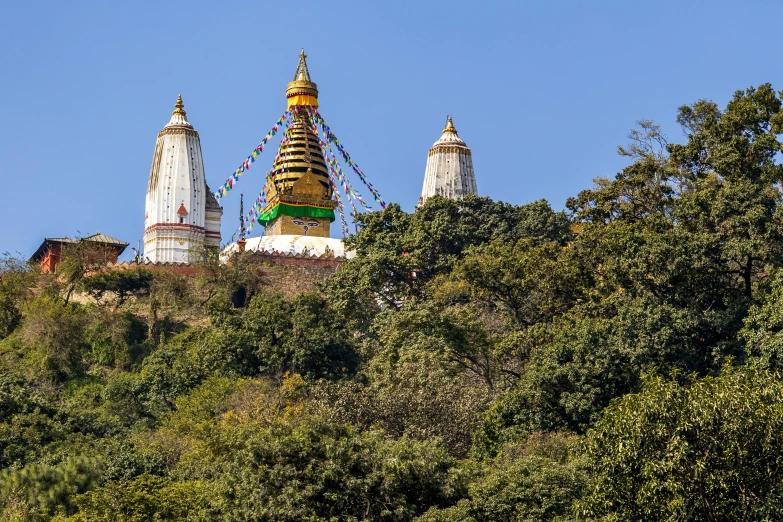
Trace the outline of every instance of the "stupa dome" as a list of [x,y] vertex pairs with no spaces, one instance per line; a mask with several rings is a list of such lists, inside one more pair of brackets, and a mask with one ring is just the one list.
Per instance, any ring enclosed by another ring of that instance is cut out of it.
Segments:
[[[296,235],[270,235],[251,238],[246,240],[245,251],[286,255],[294,255],[298,254],[319,257],[326,254],[330,254],[336,257],[352,258],[356,254],[352,251],[346,251],[343,241],[337,238]],[[238,250],[238,245],[234,243],[224,249],[223,255],[228,255]]]

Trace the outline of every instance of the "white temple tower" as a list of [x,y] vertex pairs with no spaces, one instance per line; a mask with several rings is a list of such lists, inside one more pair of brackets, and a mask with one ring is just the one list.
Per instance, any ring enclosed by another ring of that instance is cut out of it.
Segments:
[[446,126],[441,137],[429,151],[422,192],[418,205],[422,205],[430,196],[438,195],[452,199],[458,199],[467,194],[477,194],[477,189],[470,148],[459,137],[450,115]]
[[199,136],[197,132],[187,120],[180,94],[170,121],[158,134],[150,174],[146,197],[144,243],[144,262],[163,262],[186,263],[191,262],[191,253],[206,247],[220,248],[220,223],[222,209],[215,200],[206,182]]

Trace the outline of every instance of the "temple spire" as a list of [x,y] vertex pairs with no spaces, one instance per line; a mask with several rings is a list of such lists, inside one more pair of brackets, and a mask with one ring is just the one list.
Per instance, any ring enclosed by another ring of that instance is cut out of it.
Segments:
[[447,119],[447,124],[443,131],[445,133],[450,133],[457,134],[457,129],[454,127],[451,114],[449,115]]
[[476,194],[477,190],[472,158],[471,150],[458,135],[450,114],[441,137],[433,146],[428,153],[424,182],[420,199],[418,205],[422,205],[429,197],[436,195],[457,200],[468,194]]
[[192,127],[187,119],[186,112],[184,109],[184,104],[181,94],[179,94],[175,106],[175,108],[172,112],[172,116],[169,122],[165,127],[176,126],[181,126]]
[[174,114],[179,114],[186,115],[186,113],[184,110],[184,105],[181,94],[179,94],[175,106],[175,110],[171,113]]
[[318,92],[316,83],[312,81],[306,61],[307,56],[302,48],[299,57],[299,61],[295,72],[293,81],[289,82],[286,92],[289,108],[296,105],[301,106],[318,107]]
[[144,247],[144,259],[153,263],[188,263],[196,261],[192,251],[198,248],[220,248],[220,222],[222,210],[215,200],[206,182],[199,134],[187,120],[181,95],[179,95],[169,122],[157,135],[146,196],[143,243]]
[[271,175],[273,182],[268,185],[266,196],[267,202],[257,220],[264,227],[266,235],[300,235],[329,237],[331,223],[335,218],[334,211],[338,200],[333,199],[334,187],[330,177],[330,169],[325,160],[319,137],[313,132],[310,111],[318,106],[316,84],[311,80],[306,61],[306,56],[302,49],[293,81],[289,82],[286,91],[289,109],[296,107],[292,125],[286,130],[286,139],[280,144],[279,153],[281,160],[275,167]]
[[308,68],[306,62],[307,55],[304,53],[304,49],[302,48],[299,56],[299,60],[296,71],[294,76],[294,80],[298,80],[311,81],[311,79]]

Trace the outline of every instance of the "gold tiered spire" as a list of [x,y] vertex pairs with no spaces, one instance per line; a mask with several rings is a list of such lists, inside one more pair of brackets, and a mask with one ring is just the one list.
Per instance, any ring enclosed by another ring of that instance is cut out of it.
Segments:
[[318,92],[316,83],[311,81],[309,70],[306,61],[306,56],[303,48],[299,56],[299,61],[295,72],[293,81],[289,82],[286,92],[288,100],[288,108],[295,105],[304,106],[318,107]]
[[175,105],[175,110],[171,113],[174,114],[181,114],[185,115],[186,113],[184,110],[184,105],[181,94],[179,94],[178,97],[177,101]]
[[319,140],[312,130],[313,125],[306,107],[318,107],[317,97],[318,93],[316,84],[312,82],[306,62],[306,56],[302,49],[293,81],[289,83],[286,92],[289,107],[298,106],[293,122],[279,148],[280,161],[273,175],[273,184],[267,190],[267,204],[259,218],[261,224],[266,225],[266,235],[305,235],[329,237],[330,223],[335,220],[334,212],[337,202],[333,198],[333,189],[330,181],[329,172]]
[[332,191],[329,179],[329,170],[323,158],[323,151],[317,138],[313,133],[311,128],[312,124],[308,115],[304,110],[300,112],[287,132],[288,143],[282,144],[280,151],[282,159],[278,171],[274,176],[277,191],[282,194],[295,194],[295,184],[308,173],[315,177],[323,188],[318,198],[331,199]]
[[306,55],[303,48],[302,48],[299,56],[299,60],[296,71],[294,76],[294,80],[302,80],[311,81],[311,79],[308,68],[306,62]]
[[454,127],[451,114],[449,115],[447,120],[447,124],[443,131],[445,133],[450,133],[457,134],[457,129]]

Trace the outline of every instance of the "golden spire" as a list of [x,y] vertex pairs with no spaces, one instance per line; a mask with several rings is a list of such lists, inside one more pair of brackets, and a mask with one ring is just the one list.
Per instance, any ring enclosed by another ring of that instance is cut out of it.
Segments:
[[318,107],[317,96],[318,98],[318,92],[316,83],[312,81],[306,61],[306,55],[303,48],[299,56],[299,61],[295,72],[293,81],[289,82],[286,92],[289,107],[294,105]]
[[443,132],[446,133],[450,133],[457,134],[457,129],[454,127],[451,114],[448,117],[447,124]]
[[294,76],[294,80],[302,80],[311,81],[309,71],[307,67],[306,60],[306,55],[303,48],[302,48],[299,56],[299,60],[297,68]]
[[181,94],[179,94],[178,97],[177,101],[175,105],[175,110],[171,113],[174,114],[181,114],[185,115],[186,113],[184,110],[184,105]]

